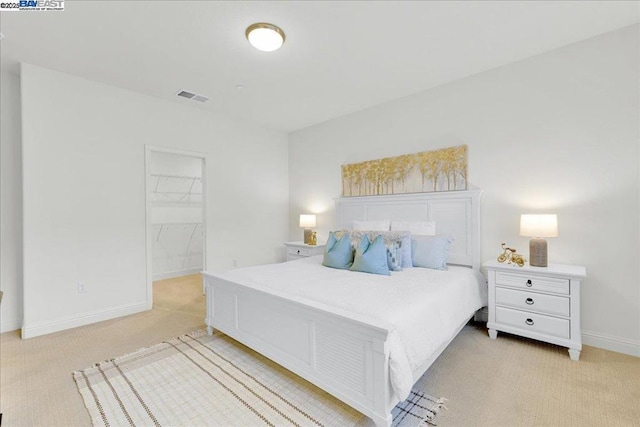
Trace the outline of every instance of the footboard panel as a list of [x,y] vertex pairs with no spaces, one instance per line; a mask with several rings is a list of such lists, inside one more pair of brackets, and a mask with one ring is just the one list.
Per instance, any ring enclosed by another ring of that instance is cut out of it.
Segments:
[[312,302],[294,300],[234,283],[214,274],[204,273],[207,305],[207,326],[221,331],[309,381],[373,419],[379,425],[391,425],[390,411],[397,402],[393,402],[388,367],[389,351],[387,341],[391,326],[382,322],[361,317]]
[[[285,302],[276,300],[266,301],[259,295],[248,293],[236,293],[232,294],[236,299],[236,326],[235,331],[272,347],[272,350],[286,354],[298,363],[307,365],[311,364],[310,343],[310,329],[312,325],[308,322],[300,322],[299,316],[291,313],[290,309]],[[223,303],[217,304],[214,297],[214,313],[224,312]],[[214,314],[214,328],[217,322]],[[220,329],[224,326],[220,324]]]

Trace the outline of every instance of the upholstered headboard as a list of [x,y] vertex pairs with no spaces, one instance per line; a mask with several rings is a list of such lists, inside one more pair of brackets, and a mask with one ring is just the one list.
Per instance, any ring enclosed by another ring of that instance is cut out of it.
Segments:
[[437,234],[451,234],[456,241],[452,244],[448,263],[466,266],[479,270],[481,264],[480,255],[480,204],[481,190],[474,190],[424,193],[336,198],[336,224],[339,229],[350,229],[353,220],[378,220],[387,219],[401,221],[435,221]]

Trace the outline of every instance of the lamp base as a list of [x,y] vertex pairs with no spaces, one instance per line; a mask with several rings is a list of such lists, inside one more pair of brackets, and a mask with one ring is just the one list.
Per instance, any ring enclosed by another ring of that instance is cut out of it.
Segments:
[[531,238],[529,246],[530,254],[530,258],[529,263],[531,266],[542,267],[547,267],[547,241],[543,238]]
[[304,243],[307,244],[311,244],[312,238],[312,230],[309,228],[305,228],[304,231]]

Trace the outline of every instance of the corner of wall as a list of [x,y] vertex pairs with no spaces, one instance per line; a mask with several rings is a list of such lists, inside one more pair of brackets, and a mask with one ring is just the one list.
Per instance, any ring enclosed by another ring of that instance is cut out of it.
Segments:
[[0,131],[0,171],[1,175],[0,184],[0,233],[2,237],[0,253],[0,288],[4,293],[0,308],[0,333],[18,329],[22,326],[23,312],[23,266],[22,183],[22,152],[21,107],[21,76],[2,71],[0,77],[0,84],[2,88],[0,92],[0,120],[2,124]]

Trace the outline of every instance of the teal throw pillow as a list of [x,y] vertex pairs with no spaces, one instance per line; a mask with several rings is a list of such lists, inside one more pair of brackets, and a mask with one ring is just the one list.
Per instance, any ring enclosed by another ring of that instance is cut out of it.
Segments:
[[352,266],[353,260],[353,252],[351,240],[348,234],[344,234],[340,239],[337,239],[334,232],[330,232],[326,245],[322,264],[328,267],[340,269],[348,269]]
[[387,256],[387,250],[382,236],[377,236],[373,242],[370,241],[368,236],[364,236],[358,245],[353,264],[350,269],[353,271],[357,271],[382,275],[390,275]]

